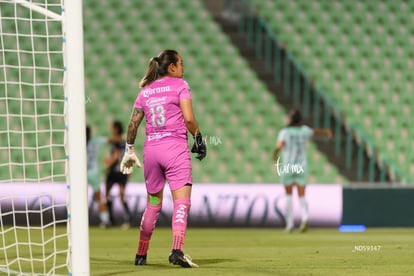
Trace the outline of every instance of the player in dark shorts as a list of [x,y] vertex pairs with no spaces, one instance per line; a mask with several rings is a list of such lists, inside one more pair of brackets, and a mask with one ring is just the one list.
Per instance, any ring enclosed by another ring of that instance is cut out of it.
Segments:
[[106,186],[107,205],[109,212],[111,224],[115,226],[115,221],[113,213],[113,203],[112,199],[109,195],[112,188],[115,184],[119,184],[120,197],[124,210],[124,222],[122,225],[123,228],[129,228],[130,224],[131,217],[131,213],[125,199],[125,189],[128,179],[128,175],[123,174],[120,170],[120,165],[124,152],[126,143],[122,136],[123,132],[123,127],[122,123],[118,121],[114,121],[111,127],[111,131],[113,136],[111,139],[111,143],[110,156],[105,159],[105,165],[107,169]]

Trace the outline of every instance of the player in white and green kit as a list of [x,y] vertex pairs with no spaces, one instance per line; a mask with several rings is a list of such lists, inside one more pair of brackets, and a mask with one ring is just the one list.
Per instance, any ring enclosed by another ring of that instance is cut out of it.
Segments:
[[100,168],[98,160],[100,148],[105,144],[108,143],[108,139],[104,137],[91,137],[91,130],[89,126],[86,128],[87,148],[87,172],[88,184],[92,186],[93,192],[93,200],[98,203],[99,213],[100,218],[101,222],[101,226],[105,227],[109,225],[109,214],[106,205],[102,200],[100,190]]
[[[305,196],[305,190],[309,175],[308,172],[306,151],[307,143],[313,136],[325,135],[332,136],[331,130],[317,129],[313,129],[302,124],[302,117],[300,111],[294,110],[289,113],[289,125],[280,131],[275,149],[273,153],[273,159],[275,162],[276,171],[281,178],[282,183],[285,185],[286,197],[286,231],[291,232],[294,227],[294,222],[292,200],[292,192],[293,186],[297,186],[301,209],[301,224],[300,228],[301,232],[306,232],[308,224],[308,208]],[[282,158],[279,157],[280,150],[282,153]]]

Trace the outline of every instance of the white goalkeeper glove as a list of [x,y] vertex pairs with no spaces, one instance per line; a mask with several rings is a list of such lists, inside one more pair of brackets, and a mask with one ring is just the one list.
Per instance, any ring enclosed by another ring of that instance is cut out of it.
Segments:
[[133,171],[134,164],[139,168],[143,167],[139,159],[136,155],[134,151],[134,146],[126,143],[126,147],[125,152],[120,165],[120,171],[124,174],[131,174]]

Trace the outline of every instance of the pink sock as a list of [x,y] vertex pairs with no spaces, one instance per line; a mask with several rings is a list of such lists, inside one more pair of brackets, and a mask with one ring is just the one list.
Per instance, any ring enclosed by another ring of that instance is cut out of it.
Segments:
[[137,255],[141,255],[139,256],[145,255],[147,254],[149,246],[149,242],[151,241],[147,240],[141,240],[140,238],[137,251]]
[[147,206],[145,210],[141,220],[140,232],[139,245],[138,243],[137,254],[140,255],[146,255],[148,250],[150,240],[155,227],[156,222],[162,206],[160,205],[155,205],[147,204]]
[[179,199],[174,201],[174,210],[172,220],[173,241],[172,250],[177,249],[182,251],[183,249],[186,232],[187,226],[187,219],[191,204],[190,199]]

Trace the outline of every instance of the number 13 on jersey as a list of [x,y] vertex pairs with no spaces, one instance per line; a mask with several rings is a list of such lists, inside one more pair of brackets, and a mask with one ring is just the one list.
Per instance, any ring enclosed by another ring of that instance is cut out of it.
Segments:
[[166,119],[165,118],[165,110],[163,105],[158,105],[154,107],[151,107],[150,109],[152,121],[152,126],[155,127],[164,126],[165,124]]

